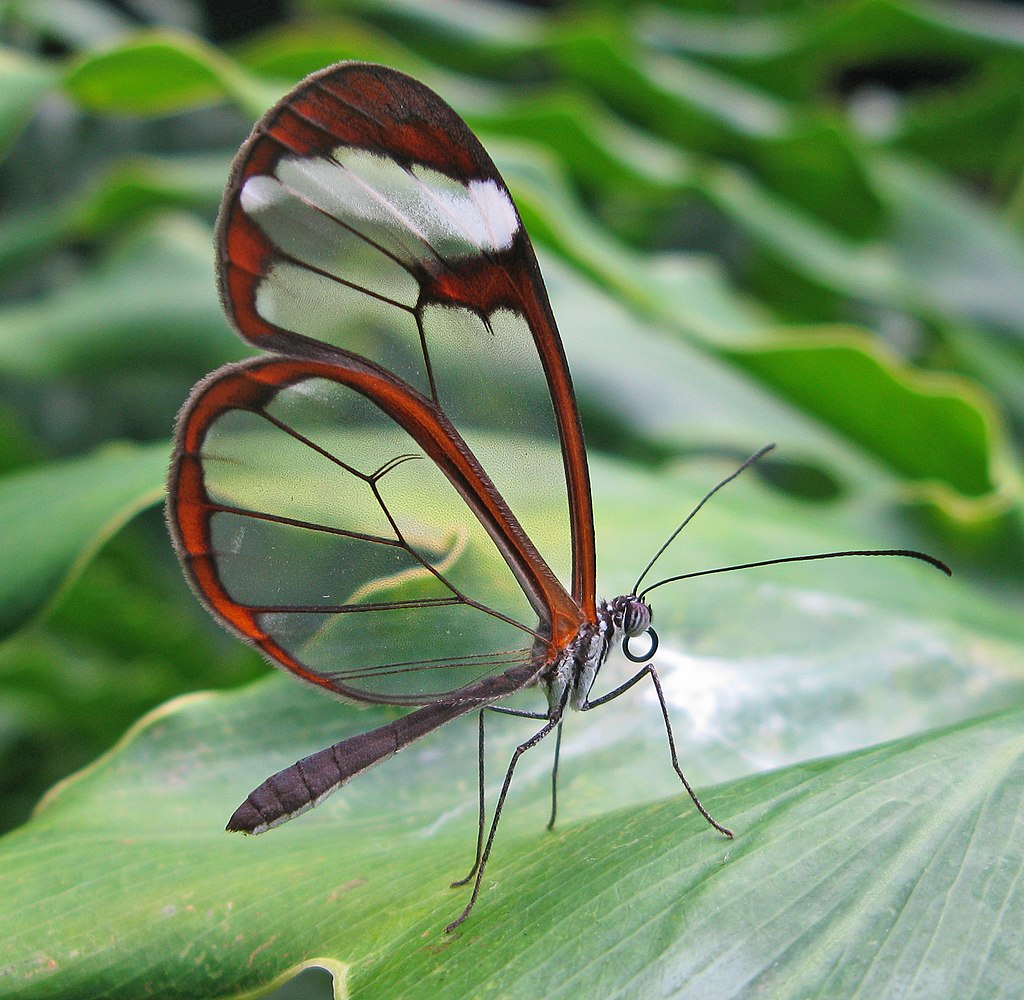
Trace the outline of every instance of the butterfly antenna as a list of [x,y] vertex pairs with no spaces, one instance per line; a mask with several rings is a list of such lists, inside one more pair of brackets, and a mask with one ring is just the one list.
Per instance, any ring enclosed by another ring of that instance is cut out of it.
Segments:
[[[639,588],[644,578],[661,556],[673,542],[680,533],[712,496],[737,477],[750,466],[759,460],[775,447],[774,443],[769,443],[750,456],[735,470],[711,489],[706,494],[660,547],[642,571],[631,592],[634,595],[638,595]],[[661,583],[652,586],[649,590]]]
[[880,549],[878,550],[845,550],[777,558],[692,572],[671,577],[662,580],[644,589],[638,596],[643,597],[651,591],[666,584],[696,577],[778,564],[855,556],[891,556],[911,558],[924,562],[940,570],[948,576],[952,575],[951,569],[942,561],[928,554],[916,550],[900,549]]

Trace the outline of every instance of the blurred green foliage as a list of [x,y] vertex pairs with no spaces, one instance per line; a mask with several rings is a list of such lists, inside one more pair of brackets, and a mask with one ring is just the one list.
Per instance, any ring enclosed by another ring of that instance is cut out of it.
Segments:
[[[232,687],[266,672],[260,660],[210,623],[180,577],[158,512],[172,420],[194,381],[247,350],[226,325],[214,290],[212,224],[230,160],[255,118],[302,75],[342,58],[388,62],[433,86],[468,119],[502,169],[541,255],[574,375],[592,454],[622,460],[632,476],[694,470],[710,482],[716,456],[740,457],[772,438],[782,446],[766,473],[790,506],[751,528],[769,555],[820,548],[822,526],[855,543],[925,547],[956,565],[956,623],[976,630],[976,673],[959,661],[963,700],[944,714],[921,710],[903,730],[867,724],[848,743],[830,744],[824,727],[800,749],[809,757],[1021,705],[1021,637],[1011,624],[1024,591],[1020,447],[1024,420],[1024,19],[1012,5],[859,0],[810,5],[786,0],[741,9],[713,0],[586,4],[545,11],[466,0],[312,0],[221,45],[227,26],[185,0],[145,16],[99,0],[8,2],[0,16],[0,380],[0,790],[5,828],[19,825],[48,785],[104,752],[144,711],[185,690]],[[270,963],[217,989],[257,988],[295,964]],[[710,559],[760,558],[764,551],[734,553],[712,522]],[[615,508],[615,473],[595,476],[598,507]],[[627,580],[641,557],[610,554],[601,567]],[[914,683],[917,707],[934,697],[939,681],[922,674]],[[1020,995],[1019,973],[976,995]],[[706,773],[723,780],[744,773],[735,763]],[[749,645],[740,616],[726,640]],[[670,524],[636,542],[652,551]]]

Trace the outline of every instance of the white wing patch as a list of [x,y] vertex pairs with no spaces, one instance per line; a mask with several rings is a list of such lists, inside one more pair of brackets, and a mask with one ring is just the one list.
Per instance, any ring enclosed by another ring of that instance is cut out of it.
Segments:
[[241,191],[241,206],[279,246],[281,238],[310,247],[324,245],[295,233],[271,232],[263,223],[284,211],[294,222],[319,229],[331,223],[374,248],[378,254],[411,265],[424,261],[451,261],[470,255],[508,250],[520,226],[510,195],[493,179],[470,181],[468,185],[419,164],[407,169],[393,160],[362,150],[339,146],[330,158],[284,157],[278,162],[276,179],[258,175],[247,180]]

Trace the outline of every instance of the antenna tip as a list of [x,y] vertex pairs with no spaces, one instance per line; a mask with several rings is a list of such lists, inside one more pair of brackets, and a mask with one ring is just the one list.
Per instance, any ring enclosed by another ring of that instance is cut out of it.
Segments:
[[945,574],[950,577],[953,575],[951,568],[944,562],[938,558],[917,550],[896,550],[893,554],[904,556],[928,563]]

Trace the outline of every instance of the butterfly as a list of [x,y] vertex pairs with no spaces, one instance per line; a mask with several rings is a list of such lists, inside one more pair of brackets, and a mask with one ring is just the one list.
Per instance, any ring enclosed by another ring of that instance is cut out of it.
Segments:
[[[226,311],[238,334],[267,354],[220,368],[195,386],[178,419],[168,490],[168,522],[175,547],[194,592],[221,624],[298,678],[346,700],[412,707],[397,720],[313,754],[267,779],[235,810],[227,830],[259,834],[306,811],[363,771],[459,716],[479,711],[479,820],[475,861],[461,884],[472,882],[471,897],[449,931],[466,919],[476,900],[518,758],[554,731],[559,735],[566,711],[598,708],[648,678],[658,695],[673,767],[699,811],[725,837],[733,833],[711,817],[681,771],[653,655],[658,645],[646,593],[676,576],[639,590],[652,559],[630,594],[598,600],[593,513],[586,451],[569,368],[531,243],[505,183],[479,141],[456,113],[428,87],[391,68],[343,62],[304,79],[258,122],[234,160],[216,228],[219,288]],[[486,835],[483,768],[484,710],[538,720],[535,735],[518,746],[507,768]],[[614,691],[591,698],[594,680],[616,642],[641,668]],[[530,686],[544,689],[547,709],[532,713],[499,703]],[[906,550],[869,550],[859,554],[898,554],[938,561]],[[763,448],[701,501],[759,457]]]

